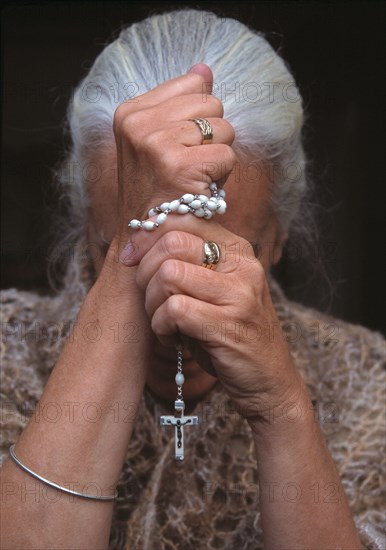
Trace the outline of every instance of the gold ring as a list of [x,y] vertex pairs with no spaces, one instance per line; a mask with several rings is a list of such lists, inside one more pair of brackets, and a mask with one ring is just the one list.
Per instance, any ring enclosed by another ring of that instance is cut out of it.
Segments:
[[210,123],[207,119],[201,118],[198,118],[194,119],[189,119],[192,121],[198,126],[201,132],[202,136],[202,140],[201,145],[207,144],[211,144],[213,140],[213,129]]
[[215,268],[216,264],[218,264],[221,258],[221,252],[219,247],[216,242],[210,241],[203,241],[203,262],[202,266],[206,268],[213,269]]

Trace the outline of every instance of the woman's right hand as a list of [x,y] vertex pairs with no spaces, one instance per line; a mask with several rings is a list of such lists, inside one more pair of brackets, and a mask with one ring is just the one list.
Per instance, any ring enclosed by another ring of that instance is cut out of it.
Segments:
[[[211,95],[213,76],[208,66],[201,64],[193,67],[187,74],[163,83],[152,90],[120,105],[115,112],[114,129],[117,151],[118,177],[118,206],[119,216],[118,233],[126,239],[128,221],[133,218],[141,219],[146,218],[149,208],[164,201],[177,198],[187,192],[201,194],[207,193],[209,184],[213,181],[223,180],[232,169],[236,161],[235,153],[230,146],[234,138],[234,131],[230,124],[223,119],[223,106],[220,100]],[[199,127],[189,119],[198,118],[208,118],[213,128],[214,138],[209,147],[201,145],[201,136]]]

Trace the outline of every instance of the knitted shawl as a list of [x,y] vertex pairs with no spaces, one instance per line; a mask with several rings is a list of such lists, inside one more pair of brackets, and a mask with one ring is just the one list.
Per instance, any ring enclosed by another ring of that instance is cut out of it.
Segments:
[[[146,388],[142,398],[133,435],[128,448],[118,487],[119,495],[115,503],[110,541],[110,549],[152,550],[229,549],[255,550],[263,547],[259,505],[258,472],[254,445],[249,427],[234,408],[218,382],[192,412],[200,417],[200,425],[185,430],[186,459],[182,462],[174,461],[174,429],[159,425],[160,414],[171,414],[173,402],[168,410]],[[269,282],[273,301],[296,365],[307,383],[313,407],[340,475],[361,541],[367,549],[386,549],[384,512],[385,496],[383,492],[385,465],[384,339],[381,334],[334,318],[288,300],[277,283],[271,278]],[[3,460],[25,426],[38,401],[89,286],[89,280],[80,275],[53,297],[11,289],[3,292],[1,300],[2,326],[1,362],[2,366],[2,434],[0,448]],[[308,488],[321,503],[336,498],[333,487],[316,485]],[[303,487],[277,487],[273,498],[301,499]]]

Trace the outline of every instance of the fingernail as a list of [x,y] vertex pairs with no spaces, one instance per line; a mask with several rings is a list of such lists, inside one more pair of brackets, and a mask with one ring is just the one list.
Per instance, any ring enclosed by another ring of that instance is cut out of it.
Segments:
[[196,63],[189,69],[188,73],[193,73],[198,74],[202,76],[206,76],[209,68],[210,71],[210,69],[206,64],[200,63]]
[[135,250],[133,243],[129,240],[128,242],[123,249],[120,254],[120,255],[119,259],[121,263],[129,265],[134,254],[134,250]]
[[201,74],[197,68],[198,64],[193,65],[189,70],[188,73],[190,73]]

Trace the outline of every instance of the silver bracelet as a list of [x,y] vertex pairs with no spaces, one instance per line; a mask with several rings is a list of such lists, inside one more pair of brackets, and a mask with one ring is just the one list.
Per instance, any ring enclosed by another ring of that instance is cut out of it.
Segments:
[[9,450],[10,455],[16,464],[23,470],[32,476],[45,484],[61,491],[68,494],[79,497],[94,500],[108,501],[112,501],[116,499],[118,495],[118,491],[116,490],[114,495],[107,496],[103,496],[89,495],[85,493],[81,493],[64,487],[50,481],[39,475],[30,469],[21,462],[14,452],[15,444],[13,444]]

